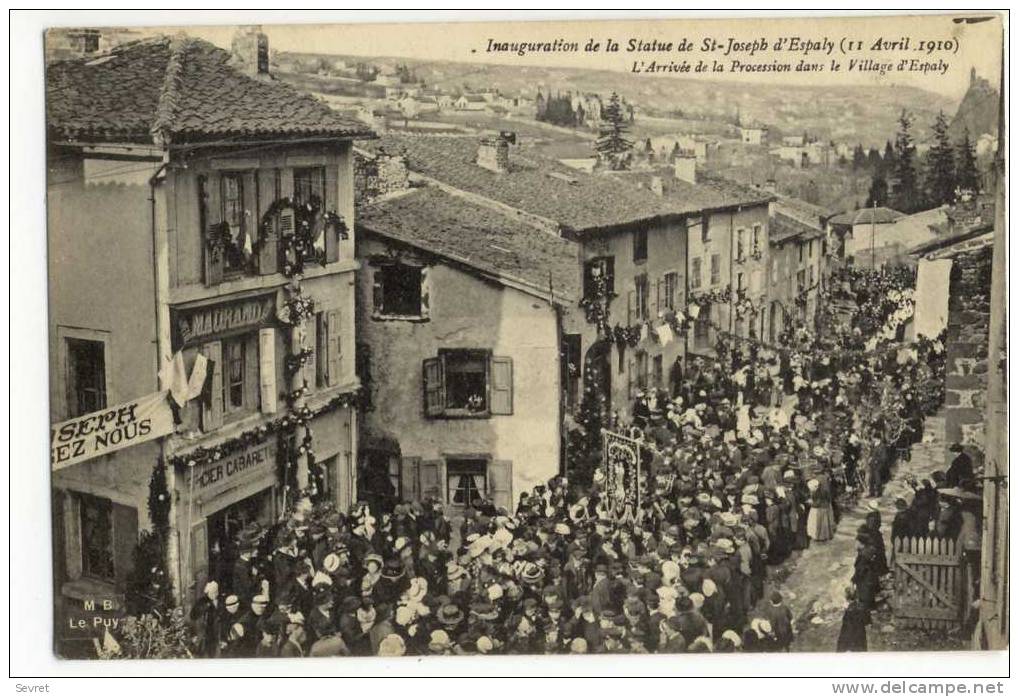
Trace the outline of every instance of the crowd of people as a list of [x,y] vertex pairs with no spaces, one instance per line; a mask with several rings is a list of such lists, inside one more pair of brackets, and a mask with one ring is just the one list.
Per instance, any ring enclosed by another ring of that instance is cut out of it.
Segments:
[[[888,343],[868,351],[866,327],[881,327],[896,308],[864,298],[860,310],[881,315],[819,331],[791,329],[775,347],[747,341],[719,344],[715,358],[692,362],[675,395],[651,389],[637,395],[630,421],[610,425],[640,444],[639,496],[627,497],[625,479],[599,466],[589,486],[560,475],[520,497],[514,510],[499,508],[479,496],[453,520],[440,501],[399,502],[388,508],[359,503],[346,513],[304,497],[278,525],[245,533],[234,568],[209,581],[191,613],[196,656],[445,655],[607,653],[760,652],[789,650],[796,629],[782,593],[768,589],[768,568],[798,550],[830,540],[840,519],[840,507],[859,496],[879,494],[895,463],[921,435],[922,417],[938,408],[937,381],[944,350],[939,342],[922,339],[903,351]],[[877,507],[857,532],[858,553],[839,650],[862,650],[866,644],[865,627],[889,568]]]

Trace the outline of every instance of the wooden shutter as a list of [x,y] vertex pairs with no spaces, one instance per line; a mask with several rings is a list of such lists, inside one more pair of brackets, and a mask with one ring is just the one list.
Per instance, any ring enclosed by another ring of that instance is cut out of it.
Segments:
[[340,384],[342,376],[341,325],[341,318],[339,310],[331,310],[325,313],[326,349],[326,376],[328,385],[333,386]]
[[206,177],[199,179],[199,198],[204,212],[203,251],[205,284],[209,286],[216,285],[222,282],[223,276],[224,251],[219,242],[214,248],[210,243],[217,231],[222,219],[222,210],[220,192],[220,178],[218,174],[211,174]]
[[655,306],[655,314],[656,316],[663,311],[662,301],[663,301],[662,293],[662,289],[663,279],[656,279],[655,286],[656,293]]
[[374,314],[381,315],[385,315],[383,284],[382,280],[383,268],[380,266],[375,266],[372,271],[373,287],[372,308]]
[[496,357],[491,358],[490,413],[500,415],[508,415],[513,413],[513,366],[512,359],[508,357]]
[[203,520],[192,527],[190,537],[190,575],[193,591],[192,600],[197,600],[201,595],[205,583],[208,579],[209,568],[208,538],[206,521]]
[[65,510],[66,527],[64,531],[64,558],[66,562],[67,577],[71,580],[79,579],[82,574],[83,553],[81,547],[81,526],[80,497],[70,492],[65,498],[66,503]]
[[634,364],[634,360],[630,358],[627,362],[627,370],[628,392],[630,399],[635,398],[636,388],[634,380],[635,375]]
[[[326,166],[324,175],[325,179],[324,183],[325,197],[323,204],[323,212],[337,212],[338,185],[337,166]],[[339,241],[336,229],[326,229],[326,263],[331,263],[339,260]]]
[[421,268],[421,293],[420,316],[427,319],[430,315],[430,304],[431,284],[428,266]]
[[627,293],[627,326],[632,326],[635,312],[635,291],[630,289]]
[[420,457],[403,457],[401,460],[401,491],[397,493],[403,501],[416,501],[420,499],[419,482]]
[[253,222],[256,240],[261,240],[258,257],[258,268],[261,275],[272,274],[278,272],[279,222],[278,217],[274,216],[266,222],[264,229],[262,229],[262,217],[275,200],[276,195],[278,170],[272,169],[263,169],[258,171],[258,207]]
[[277,401],[276,364],[275,358],[276,336],[276,330],[270,327],[259,330],[258,360],[259,364],[259,381],[261,401],[261,412],[268,414],[277,413]]
[[207,432],[220,427],[223,422],[223,374],[222,345],[220,341],[206,343],[202,348],[202,352],[210,362],[209,370],[211,370],[210,393],[208,400],[203,401],[202,407],[201,424],[202,430]]
[[425,416],[442,416],[445,406],[444,373],[441,357],[423,359],[423,376],[424,406]]
[[503,508],[512,513],[513,507],[512,476],[512,460],[494,460],[488,466],[488,496],[496,508]]
[[51,550],[53,562],[53,572],[56,583],[61,584],[68,579],[67,574],[66,551],[67,541],[66,520],[66,505],[67,495],[62,490],[54,489],[51,501],[52,510],[51,523]]
[[128,575],[133,566],[133,555],[138,542],[138,514],[136,508],[112,503],[113,528],[114,564],[115,587],[122,591],[126,586]]
[[259,335],[253,333],[244,338],[244,361],[243,406],[244,410],[255,410],[260,409],[261,399],[260,377],[261,369],[259,357]]
[[605,257],[604,269],[604,273],[607,279],[606,286],[606,292],[610,294],[614,293],[614,256]]
[[429,498],[445,502],[444,470],[445,469],[443,460],[427,460],[420,463],[420,475],[419,482],[421,499]]

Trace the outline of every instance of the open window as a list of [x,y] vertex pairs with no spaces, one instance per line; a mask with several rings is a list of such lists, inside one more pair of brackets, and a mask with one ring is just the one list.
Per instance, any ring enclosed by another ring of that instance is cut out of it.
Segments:
[[377,318],[398,319],[422,319],[428,317],[428,297],[426,283],[426,271],[425,267],[399,262],[379,264],[375,267],[373,291],[373,316]]
[[594,299],[597,294],[597,284],[600,279],[604,279],[605,294],[610,297],[614,294],[614,256],[593,258],[585,263],[583,285],[584,298]]
[[512,414],[512,398],[513,382],[512,359],[505,357],[493,357],[488,350],[474,349],[443,349],[437,357],[426,359],[423,363],[423,379],[425,410],[426,416],[436,418],[486,418],[491,415]]

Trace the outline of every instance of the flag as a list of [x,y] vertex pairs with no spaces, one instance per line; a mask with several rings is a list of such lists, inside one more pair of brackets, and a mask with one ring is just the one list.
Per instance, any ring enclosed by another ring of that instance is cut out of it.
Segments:
[[208,365],[209,361],[204,354],[199,353],[196,357],[188,382],[188,386],[186,399],[189,401],[199,396],[205,388],[205,384],[209,377]]
[[187,402],[189,387],[182,352],[178,350],[171,359],[164,364],[159,374],[161,389],[169,391],[175,403],[179,406],[183,406]]

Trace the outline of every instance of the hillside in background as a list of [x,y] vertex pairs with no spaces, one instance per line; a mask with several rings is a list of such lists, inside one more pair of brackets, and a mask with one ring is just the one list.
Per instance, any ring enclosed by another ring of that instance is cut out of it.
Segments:
[[982,134],[988,133],[996,137],[998,131],[999,93],[986,79],[973,76],[969,88],[951,121],[949,130],[952,140],[956,141],[962,138],[964,131],[968,129],[971,141]]
[[310,65],[320,59],[395,65],[404,63],[427,85],[454,92],[488,89],[511,95],[535,95],[538,88],[545,92],[591,92],[605,95],[614,91],[635,104],[642,115],[679,118],[689,123],[690,132],[708,132],[722,121],[734,122],[737,114],[742,122],[760,121],[771,127],[777,135],[807,133],[821,139],[881,146],[895,133],[897,117],[904,107],[915,115],[919,123],[930,123],[941,108],[951,114],[957,106],[948,97],[916,88],[895,85],[837,87],[815,86],[797,87],[779,84],[717,83],[664,76],[636,75],[620,72],[548,67],[513,66],[425,61],[404,58],[378,57],[330,56],[281,52],[276,58],[282,63]]

